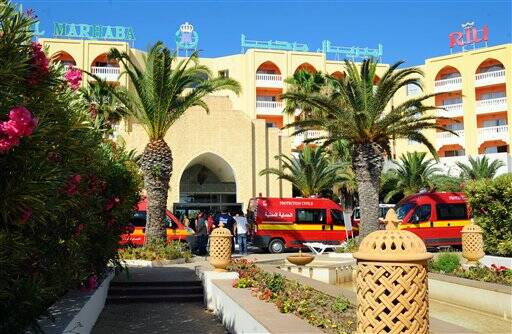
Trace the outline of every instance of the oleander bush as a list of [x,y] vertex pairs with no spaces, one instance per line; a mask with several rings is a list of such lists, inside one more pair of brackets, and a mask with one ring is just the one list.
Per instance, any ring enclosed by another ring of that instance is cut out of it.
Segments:
[[187,243],[177,241],[173,241],[166,243],[158,241],[155,241],[149,244],[139,247],[126,247],[119,250],[119,255],[122,260],[147,260],[151,261],[156,260],[171,260],[184,258],[187,263],[193,257]]
[[132,155],[110,141],[102,139],[102,135],[92,124],[86,103],[76,89],[80,74],[64,75],[63,67],[48,59],[41,45],[32,41],[33,37],[30,27],[36,20],[31,12],[22,13],[12,4],[4,0],[0,0],[0,275],[0,333],[19,333],[31,326],[37,331],[36,319],[53,303],[71,289],[92,289],[99,283],[108,265],[119,266],[118,243],[139,198],[141,180]]
[[342,297],[334,297],[330,296],[294,281],[289,280],[279,273],[272,273],[266,272],[258,267],[252,262],[245,259],[233,260],[227,270],[238,272],[239,278],[233,282],[233,287],[238,288],[250,288],[253,295],[261,300],[274,303],[281,313],[292,313],[299,317],[304,319],[314,326],[321,328],[324,332],[333,334],[350,333],[354,332],[356,323],[355,313],[355,309],[348,300]]
[[337,253],[356,253],[359,247],[359,242],[358,238],[352,238],[347,240],[342,244],[344,246],[342,247],[336,248],[335,251]]
[[475,181],[471,181],[466,184],[465,192],[472,210],[475,223],[483,229],[484,247],[486,254],[510,257],[512,256],[512,174],[508,173],[497,177],[494,179],[484,179]]

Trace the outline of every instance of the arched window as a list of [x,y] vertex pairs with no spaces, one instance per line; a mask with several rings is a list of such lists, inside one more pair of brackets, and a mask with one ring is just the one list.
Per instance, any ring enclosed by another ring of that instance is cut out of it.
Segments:
[[316,73],[317,71],[311,64],[307,63],[302,63],[304,64],[299,65],[295,71],[295,73],[299,72],[300,71],[306,71],[312,74]]

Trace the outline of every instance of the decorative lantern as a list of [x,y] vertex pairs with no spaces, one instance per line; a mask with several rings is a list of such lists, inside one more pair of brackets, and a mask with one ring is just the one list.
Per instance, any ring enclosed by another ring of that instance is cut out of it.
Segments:
[[233,241],[231,232],[226,228],[224,228],[222,222],[220,227],[214,229],[210,235],[210,263],[215,269],[215,271],[226,271],[226,268],[229,264],[231,259],[232,243]]
[[394,210],[390,209],[385,216],[386,230],[375,231],[362,240],[358,252],[352,254],[358,261],[356,277],[357,291],[357,333],[428,333],[429,325],[427,272],[427,262],[433,255],[428,253],[425,245],[419,237],[408,231],[398,230],[399,221]]
[[462,237],[462,255],[468,262],[468,264],[475,265],[485,254],[483,248],[483,232],[481,228],[477,225],[472,222],[470,224],[465,226],[461,231]]

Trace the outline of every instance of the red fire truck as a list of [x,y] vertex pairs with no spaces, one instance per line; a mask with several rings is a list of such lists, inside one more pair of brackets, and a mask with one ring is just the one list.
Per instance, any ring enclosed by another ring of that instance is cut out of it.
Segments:
[[302,248],[304,242],[320,242],[326,244],[337,245],[343,242],[347,236],[344,223],[343,210],[339,205],[328,199],[320,198],[276,198],[258,197],[250,200],[247,212],[248,221],[250,222],[252,231],[252,244],[273,253],[281,253],[287,248]]
[[406,229],[416,234],[423,239],[428,247],[461,245],[461,229],[466,225],[470,223],[470,211],[465,197],[463,193],[451,192],[425,192],[406,197],[398,203],[396,211],[398,216],[403,221],[400,225],[400,229]]

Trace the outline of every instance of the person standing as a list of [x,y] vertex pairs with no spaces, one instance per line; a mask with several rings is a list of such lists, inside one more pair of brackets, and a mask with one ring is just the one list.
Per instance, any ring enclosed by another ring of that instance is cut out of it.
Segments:
[[206,251],[207,246],[208,230],[208,223],[204,216],[203,212],[199,213],[196,219],[196,229],[197,229],[196,233],[198,241],[198,255],[202,256],[206,255],[207,249]]
[[187,215],[185,214],[182,222],[185,227],[189,227],[190,223],[190,221]]
[[233,240],[235,235],[234,232],[234,227],[235,221],[233,217],[227,213],[225,209],[221,209],[221,214],[216,217],[216,227],[220,227],[222,223],[223,227],[228,229],[233,237],[231,244],[232,248],[232,253],[234,253],[234,244]]
[[239,247],[239,251],[241,255],[248,255],[247,246],[247,240],[248,224],[247,220],[244,216],[243,212],[237,212],[235,216],[235,222],[236,222],[234,227]]

